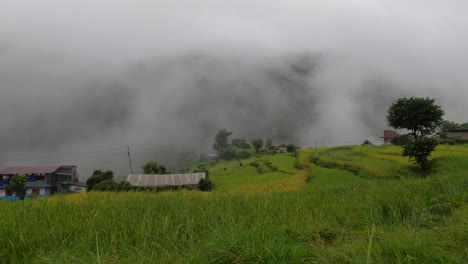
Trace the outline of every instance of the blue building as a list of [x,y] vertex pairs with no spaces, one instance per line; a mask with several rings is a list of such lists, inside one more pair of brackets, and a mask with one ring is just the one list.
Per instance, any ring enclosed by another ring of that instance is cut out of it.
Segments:
[[15,200],[15,194],[8,190],[7,187],[12,177],[16,175],[23,175],[28,177],[25,193],[26,193],[26,197],[35,196],[47,196],[59,192],[66,192],[71,182],[72,183],[78,181],[77,170],[77,166],[71,165],[65,165],[61,166],[45,166],[23,167],[9,167],[0,169],[0,199],[7,200]]

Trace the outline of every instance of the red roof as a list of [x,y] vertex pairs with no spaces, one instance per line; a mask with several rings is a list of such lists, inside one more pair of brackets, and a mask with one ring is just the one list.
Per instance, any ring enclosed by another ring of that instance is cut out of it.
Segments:
[[28,174],[47,174],[55,172],[60,166],[35,166],[33,167],[10,167],[4,168],[0,170],[0,175],[21,174],[19,175]]

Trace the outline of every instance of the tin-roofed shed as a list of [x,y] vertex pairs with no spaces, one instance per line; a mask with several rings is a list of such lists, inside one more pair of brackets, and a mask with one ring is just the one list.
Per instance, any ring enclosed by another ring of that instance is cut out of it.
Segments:
[[206,173],[188,173],[186,174],[129,174],[127,180],[132,186],[146,188],[163,188],[186,187],[194,187],[198,185],[201,179],[206,179]]

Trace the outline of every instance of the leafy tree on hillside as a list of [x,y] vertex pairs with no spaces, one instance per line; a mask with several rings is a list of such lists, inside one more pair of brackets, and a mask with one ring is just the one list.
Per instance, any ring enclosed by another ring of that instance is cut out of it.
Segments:
[[406,129],[410,131],[410,134],[413,138],[415,140],[404,146],[403,156],[408,156],[410,160],[420,165],[423,172],[426,173],[431,169],[431,163],[428,159],[428,157],[433,150],[435,150],[437,143],[433,138],[428,138],[442,125],[444,112],[439,105],[434,104],[434,99],[413,97],[409,98],[401,98],[394,102],[389,108],[387,114],[387,121],[389,126],[398,129]]
[[274,148],[272,139],[267,139],[266,142],[266,146],[265,146],[267,150],[270,150]]
[[252,141],[252,144],[257,154],[258,152],[259,154],[261,147],[262,149],[263,144],[263,140],[261,139],[256,139]]
[[26,176],[18,175],[14,175],[10,181],[10,183],[7,187],[7,189],[14,193],[15,193],[16,196],[20,198],[20,200],[24,200],[25,196],[25,191],[26,183],[28,178]]
[[157,162],[153,161],[150,161],[146,163],[142,168],[145,174],[166,174],[166,169],[163,165],[159,165]]
[[236,148],[245,149],[249,149],[251,147],[249,143],[247,143],[245,139],[237,138],[233,139],[232,138],[231,143],[232,145],[238,147]]
[[468,130],[468,122],[461,124],[460,127],[467,128]]
[[232,132],[227,131],[226,129],[221,129],[223,130],[219,130],[218,134],[215,137],[215,142],[213,145],[213,149],[215,149],[218,153],[219,154],[224,149],[228,147],[229,145],[228,137],[233,134],[232,133]]
[[442,124],[444,112],[440,106],[434,104],[434,99],[413,97],[409,98],[400,98],[391,105],[387,113],[387,121],[389,126],[398,129],[408,129],[416,142],[421,137],[425,137],[434,133],[438,127]]
[[223,149],[219,154],[219,158],[227,160],[238,159],[245,159],[250,157],[251,155],[250,149],[241,149],[235,146],[231,145]]

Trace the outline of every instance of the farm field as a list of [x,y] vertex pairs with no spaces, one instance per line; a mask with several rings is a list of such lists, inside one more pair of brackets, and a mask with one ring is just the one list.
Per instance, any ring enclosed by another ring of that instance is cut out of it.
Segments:
[[296,168],[297,159],[293,154],[285,154],[267,155],[239,161],[225,161],[219,162],[208,170],[211,176],[211,178],[216,185],[214,192],[234,192],[255,191],[259,192],[270,191],[288,191],[302,189],[306,183],[306,176],[309,171],[300,170]]
[[241,161],[219,162],[208,170],[216,188],[210,193],[191,191],[149,193],[139,192],[119,193],[97,192],[59,196],[15,202],[1,201],[0,262],[5,263],[468,263],[468,146],[439,146],[433,156],[436,163],[435,172],[427,177],[421,177],[416,167],[400,156],[401,147],[346,146],[334,148],[300,150],[297,156],[286,154],[263,156]]

